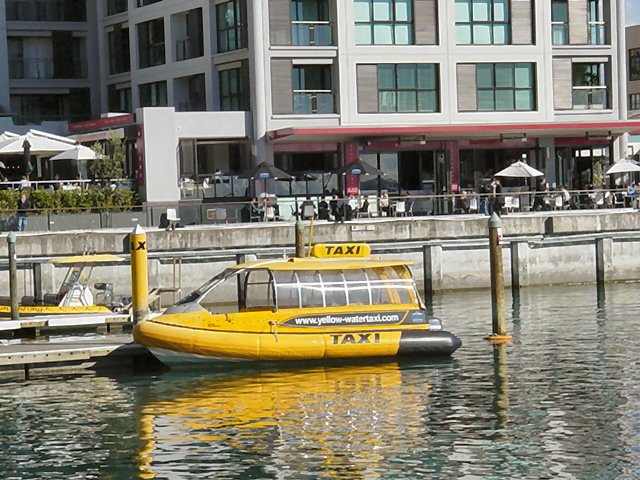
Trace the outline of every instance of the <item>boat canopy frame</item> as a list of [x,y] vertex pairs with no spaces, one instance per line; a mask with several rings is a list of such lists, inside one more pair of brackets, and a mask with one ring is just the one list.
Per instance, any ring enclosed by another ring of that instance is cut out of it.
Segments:
[[[421,308],[425,308],[407,263],[397,262],[386,262],[382,265],[378,264],[371,265],[367,268],[353,268],[341,269],[337,264],[331,269],[298,269],[296,264],[290,264],[289,270],[277,269],[273,270],[263,265],[229,268],[212,278],[199,288],[179,301],[178,304],[195,303],[200,304],[211,291],[230,278],[238,276],[238,310],[248,309],[266,308],[276,311],[280,309],[296,308],[345,307],[359,305],[383,305],[414,304]],[[248,295],[250,287],[264,285],[266,289],[263,296]],[[261,276],[267,274],[262,278],[256,278],[255,275]]]

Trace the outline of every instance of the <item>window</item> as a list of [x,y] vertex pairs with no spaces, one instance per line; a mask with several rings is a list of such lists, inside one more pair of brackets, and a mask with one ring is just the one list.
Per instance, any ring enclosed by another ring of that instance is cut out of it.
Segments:
[[109,16],[114,15],[120,13],[126,12],[128,8],[127,3],[128,5],[128,0],[107,0],[107,15]]
[[414,43],[413,19],[413,0],[354,0],[354,8],[356,44],[361,45],[410,45]]
[[572,63],[573,109],[582,109],[607,108],[608,104],[608,96],[606,84],[605,71],[606,64],[590,63]]
[[640,93],[634,93],[629,95],[629,103],[628,108],[631,110],[639,110],[640,108]]
[[568,4],[567,0],[552,0],[552,45],[568,45]]
[[605,37],[605,27],[603,7],[601,0],[588,0],[588,9],[587,13],[588,21],[588,43],[591,45],[604,45],[606,40]]
[[84,22],[87,20],[85,0],[50,0],[46,1],[38,0],[6,0],[6,19],[9,21],[35,21],[58,22]]
[[530,111],[536,108],[535,102],[534,85],[535,70],[532,63],[499,63],[497,64],[478,64],[476,70],[477,100],[479,111]]
[[455,0],[456,33],[456,44],[463,45],[510,44],[510,16],[508,0]]
[[633,49],[629,49],[629,63],[628,61],[629,69],[629,81],[635,81],[640,80],[640,48],[635,48]]
[[140,100],[140,107],[167,106],[167,88],[165,80],[159,82],[155,82],[139,85]]
[[131,87],[118,89],[115,85],[108,85],[108,108],[109,112],[132,112],[131,95]]
[[329,22],[329,9],[327,0],[292,0],[291,4],[292,44],[306,46],[319,45],[323,46],[332,45],[332,33],[331,26]]
[[112,75],[130,71],[130,53],[129,32],[129,28],[124,28],[120,25],[116,25],[113,31],[108,33],[109,65],[109,73]]
[[389,64],[387,65],[378,65],[378,96],[379,112],[439,112],[438,83],[438,67],[434,64]]
[[268,270],[257,269],[249,271],[245,279],[245,302],[246,308],[270,308],[276,305],[275,304],[273,294],[273,284]]
[[145,68],[165,64],[164,22],[163,18],[157,19],[142,23],[138,25],[138,39],[139,61],[139,68]]
[[162,0],[137,0],[137,7],[142,7],[156,3]]
[[293,66],[293,83],[294,113],[305,114],[312,114],[335,113],[334,96],[332,92],[331,69],[331,65],[303,65],[303,66]]
[[248,71],[248,65],[244,60],[240,68],[221,70],[219,74],[220,83],[220,109],[223,111],[246,111],[250,110],[249,80]]
[[245,3],[240,0],[233,0],[216,6],[217,28],[218,52],[221,53],[246,48],[247,44],[246,17]]

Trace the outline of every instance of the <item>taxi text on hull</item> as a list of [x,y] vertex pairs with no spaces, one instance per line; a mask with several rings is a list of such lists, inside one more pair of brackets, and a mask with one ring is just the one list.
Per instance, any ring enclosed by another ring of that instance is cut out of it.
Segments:
[[[421,356],[451,355],[461,344],[460,339],[451,333],[443,330],[440,320],[428,316],[418,293],[409,268],[410,262],[402,260],[384,260],[370,256],[370,246],[362,244],[322,244],[313,246],[310,257],[261,260],[244,263],[224,271],[157,317],[134,326],[134,339],[146,347],[167,364],[189,361],[290,360],[368,357]],[[237,296],[231,312],[213,306],[221,303],[220,286],[231,281]]]

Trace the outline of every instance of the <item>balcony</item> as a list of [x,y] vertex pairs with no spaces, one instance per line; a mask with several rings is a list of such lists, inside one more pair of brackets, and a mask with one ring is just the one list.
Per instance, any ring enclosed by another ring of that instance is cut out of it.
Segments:
[[11,59],[9,63],[9,78],[14,79],[50,79],[54,78],[53,60],[50,58],[25,58],[23,59]]
[[302,91],[296,90],[293,92],[294,106],[294,113],[299,114],[328,114],[335,113],[335,106],[334,95],[330,90],[312,91]]
[[332,27],[328,21],[292,21],[291,30],[292,40],[292,44],[296,46],[329,46],[333,45],[332,36]]
[[552,22],[552,45],[568,45],[569,41],[568,31],[568,24],[559,22]]
[[574,86],[572,91],[573,107],[575,109],[604,109],[608,108],[607,93],[607,86]]
[[604,23],[589,23],[588,28],[588,45],[606,45],[606,32]]

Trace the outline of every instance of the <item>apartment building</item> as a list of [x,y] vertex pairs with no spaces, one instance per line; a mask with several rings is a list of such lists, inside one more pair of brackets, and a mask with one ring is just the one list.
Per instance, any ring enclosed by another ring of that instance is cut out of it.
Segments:
[[99,102],[99,80],[96,56],[91,53],[98,51],[95,39],[95,3],[82,0],[0,0],[0,105],[3,111],[12,115],[14,123],[21,125],[85,120],[100,113]]
[[[627,88],[627,100],[628,118],[633,119],[640,118],[640,25],[626,27],[627,70],[626,84]],[[629,135],[627,153],[637,159],[640,158],[640,130],[637,130]]]
[[[121,117],[137,124],[137,174],[148,201],[189,197],[188,191],[180,188],[182,179],[198,182],[220,171],[230,178],[214,196],[244,196],[249,185],[234,175],[265,159],[288,171],[308,176],[292,184],[277,182],[267,186],[281,193],[316,193],[344,185],[330,170],[360,157],[388,174],[384,177],[360,182],[363,191],[410,191],[416,194],[445,193],[480,184],[508,163],[523,158],[546,173],[548,181],[576,188],[597,182],[605,165],[625,154],[625,133],[640,128],[640,123],[627,119],[625,69],[624,4],[615,0],[180,0],[100,0],[86,3],[86,22],[63,21],[56,28],[71,29],[72,38],[85,38],[85,60],[97,62],[95,77],[87,76],[88,100],[81,102],[94,118],[100,112],[136,113]],[[0,17],[0,37],[5,24],[7,38],[23,35],[25,26],[9,15],[9,4],[60,4],[56,1],[0,0],[6,4],[6,23]],[[12,79],[7,93],[0,82],[0,105],[10,104],[15,119],[22,113],[20,79]],[[91,51],[87,32],[95,33],[96,49]],[[346,178],[346,190],[357,188],[354,179]],[[0,80],[9,68],[0,61]],[[31,19],[26,26],[44,25]]]

